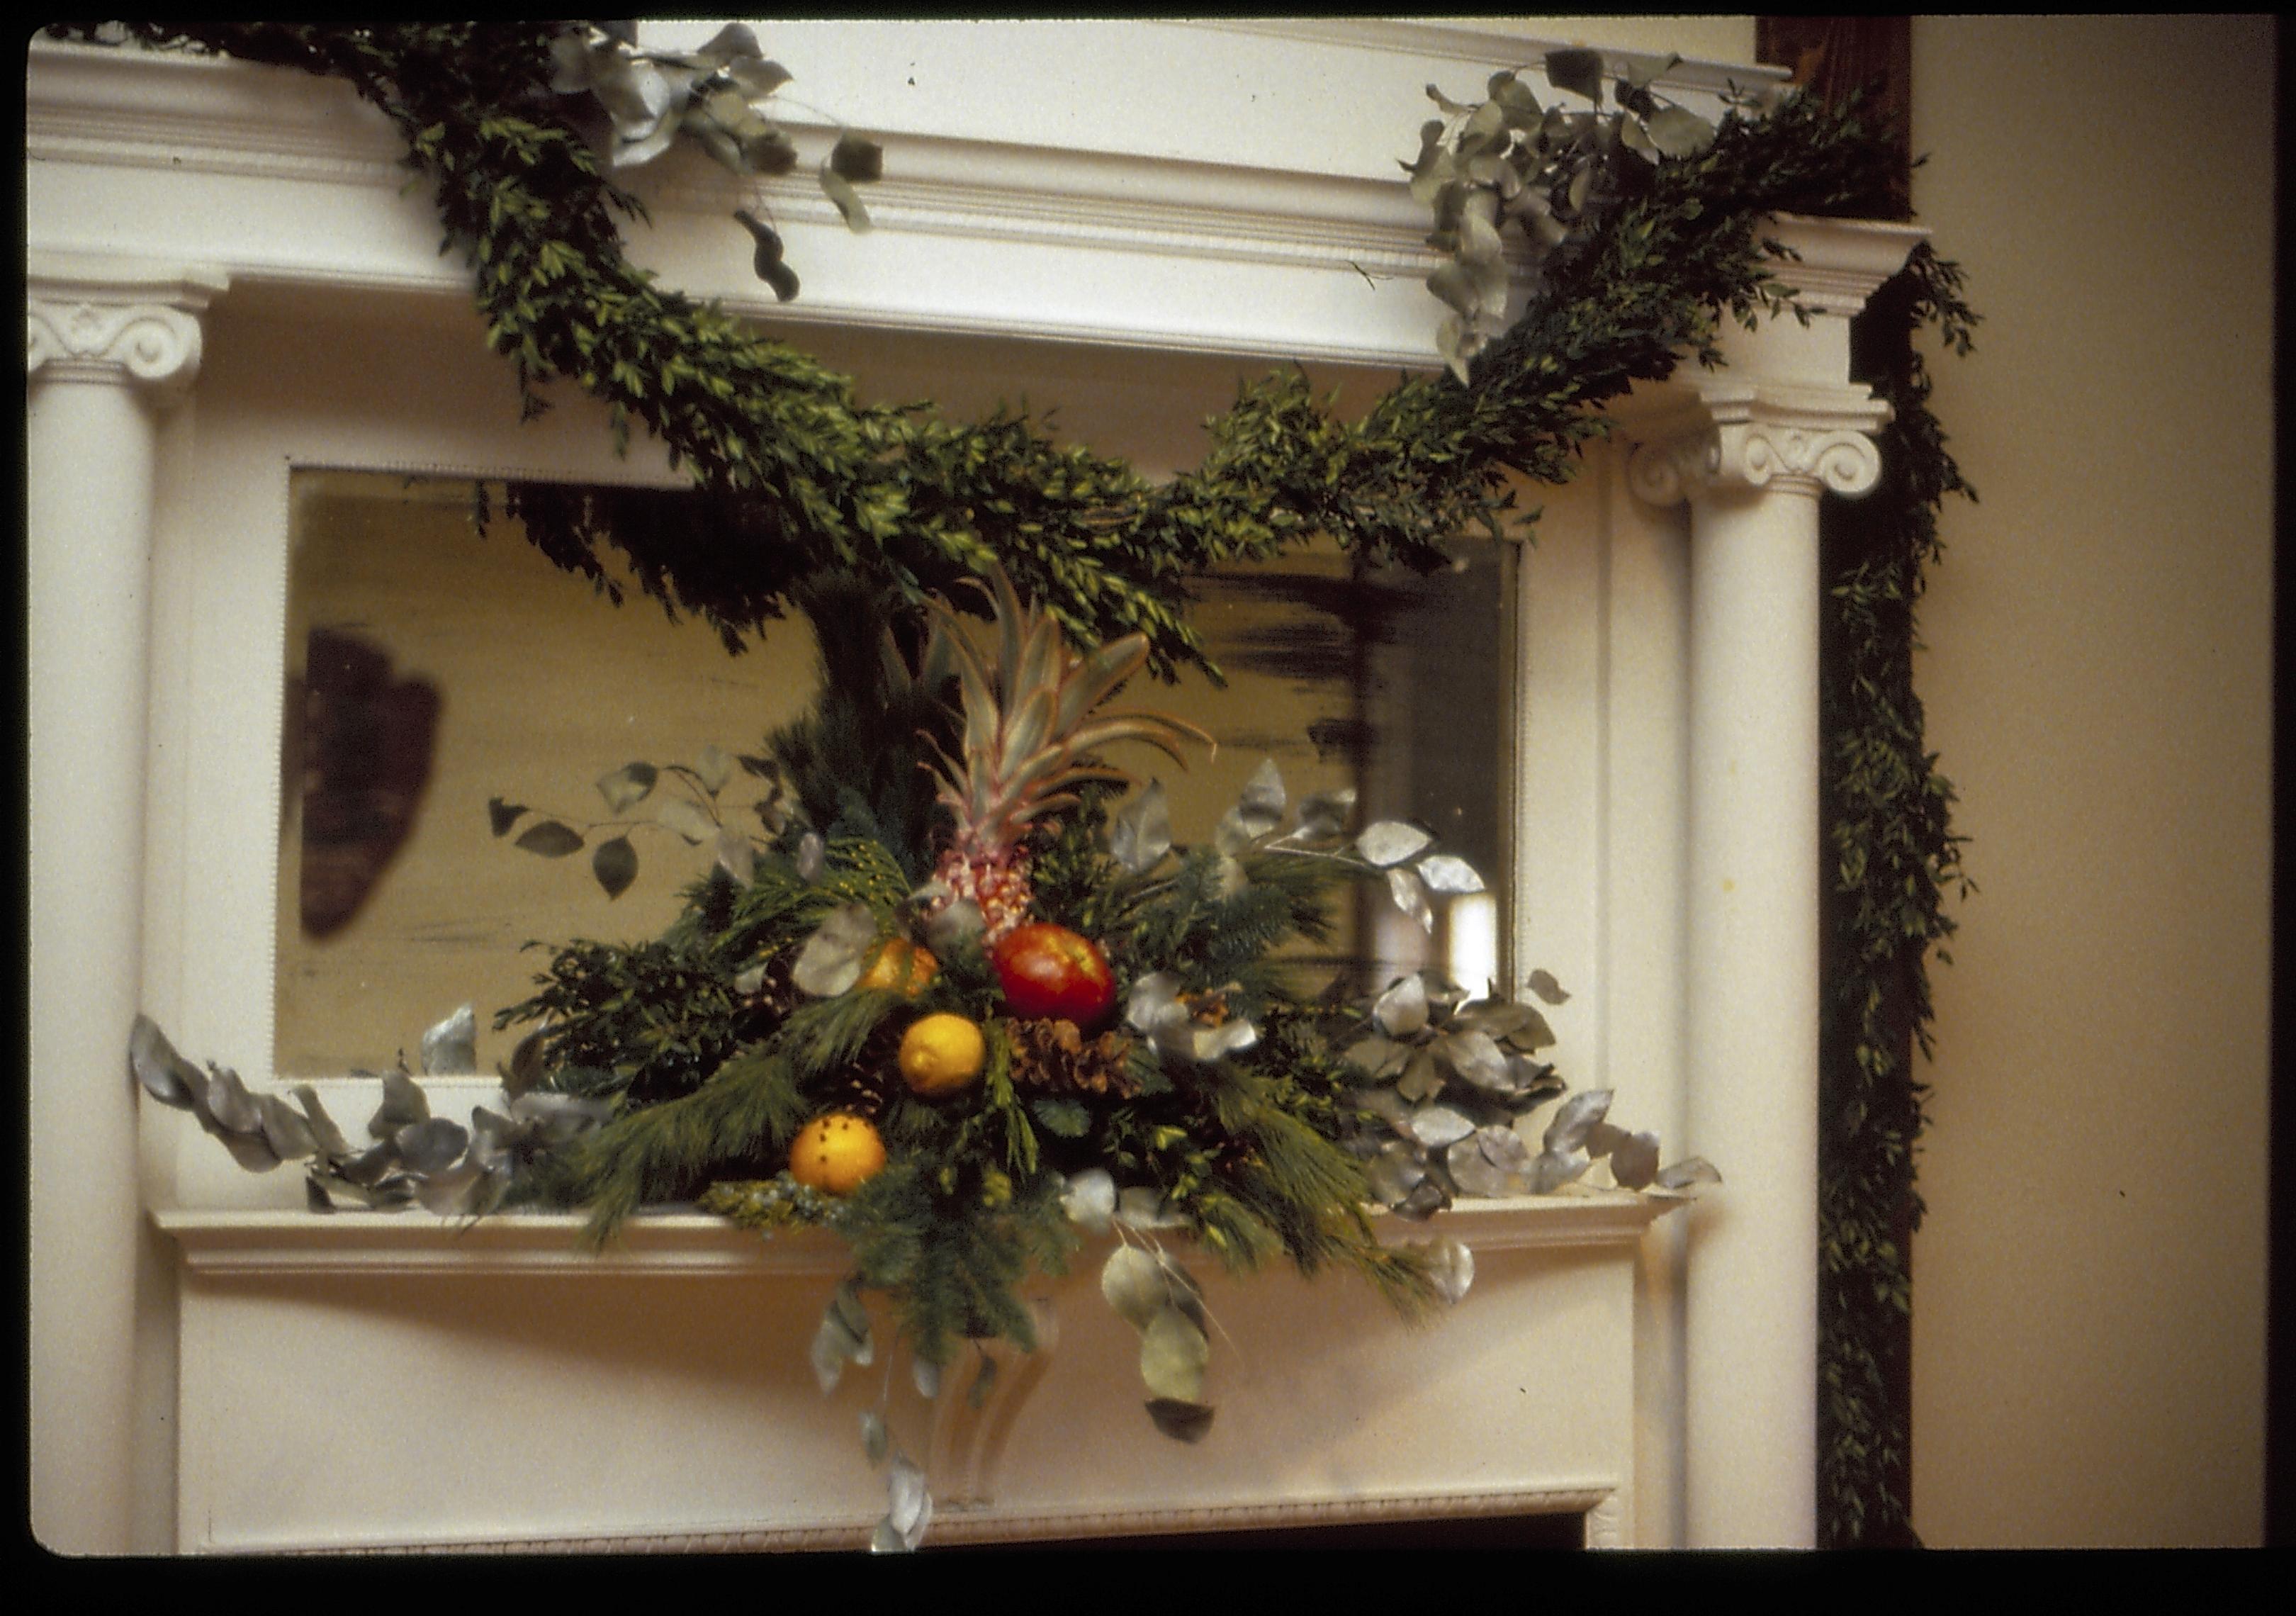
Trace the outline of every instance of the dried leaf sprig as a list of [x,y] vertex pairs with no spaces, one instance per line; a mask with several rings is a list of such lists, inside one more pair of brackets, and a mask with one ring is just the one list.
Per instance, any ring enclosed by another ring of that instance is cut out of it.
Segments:
[[[366,1128],[371,1144],[357,1148],[338,1128],[309,1083],[294,1087],[293,1100],[250,1091],[234,1070],[210,1063],[204,1074],[177,1052],[154,1021],[139,1014],[130,1035],[129,1065],[145,1092],[161,1103],[189,1112],[248,1171],[268,1171],[291,1160],[307,1161],[307,1202],[313,1211],[335,1212],[340,1199],[369,1210],[398,1210],[416,1203],[440,1216],[482,1217],[500,1205],[520,1174],[605,1121],[611,1106],[605,1101],[535,1090],[542,1034],[526,1038],[504,1077],[504,1110],[473,1107],[471,1127],[432,1115],[425,1091],[404,1069],[381,1074],[383,1098]],[[425,1075],[466,1071],[475,1066],[473,1009],[466,1005],[428,1031],[422,1039]]]
[[[1613,201],[1644,189],[1660,157],[1683,158],[1702,151],[1716,136],[1712,122],[1655,92],[1652,84],[1680,59],[1628,58],[1612,73],[1597,50],[1570,49],[1548,53],[1544,66],[1552,88],[1587,99],[1590,111],[1544,106],[1514,69],[1492,74],[1481,103],[1456,103],[1431,82],[1425,90],[1445,115],[1423,124],[1417,159],[1404,164],[1414,199],[1432,209],[1434,228],[1427,242],[1448,256],[1425,284],[1449,309],[1438,329],[1437,349],[1463,385],[1469,381],[1468,363],[1504,328],[1513,276],[1505,238],[1506,226],[1514,225],[1515,257],[1527,263],[1531,296],[1543,290],[1542,267],[1552,252],[1594,233]],[[1601,111],[1606,73],[1612,85],[1614,110]]]
[[[799,160],[798,147],[775,117],[775,97],[794,77],[782,63],[766,57],[750,27],[730,22],[695,52],[681,53],[639,49],[630,22],[571,23],[552,40],[553,90],[562,94],[591,94],[612,122],[611,164],[618,168],[644,165],[660,156],[682,135],[691,137],[723,166],[743,177],[778,177],[792,172]],[[868,211],[854,187],[882,177],[882,148],[849,129],[844,129],[816,172],[817,184],[853,232],[870,229]],[[785,263],[780,234],[745,209],[733,214],[755,240],[753,270],[784,303],[799,295],[800,279]]]

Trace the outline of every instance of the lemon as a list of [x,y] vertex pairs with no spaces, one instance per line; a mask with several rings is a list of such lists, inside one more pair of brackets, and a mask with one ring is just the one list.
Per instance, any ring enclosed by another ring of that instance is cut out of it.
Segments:
[[789,1170],[798,1183],[826,1194],[846,1195],[884,1167],[887,1158],[884,1144],[875,1128],[866,1119],[846,1113],[828,1113],[816,1119],[799,1132],[790,1150]]
[[938,1013],[922,1017],[908,1029],[898,1049],[898,1065],[908,1086],[920,1095],[939,1096],[959,1092],[978,1079],[986,1061],[986,1042],[980,1028],[970,1019],[950,1013]]

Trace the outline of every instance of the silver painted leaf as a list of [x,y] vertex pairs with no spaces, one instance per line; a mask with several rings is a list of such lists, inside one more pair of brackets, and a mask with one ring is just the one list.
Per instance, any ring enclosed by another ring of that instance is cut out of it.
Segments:
[[467,1003],[425,1031],[422,1039],[422,1070],[426,1075],[475,1072],[478,1069],[475,1045],[476,1031],[474,1007]]
[[1535,1159],[1532,1167],[1530,1193],[1537,1194],[1550,1194],[1584,1175],[1591,1166],[1591,1159],[1546,1149]]
[[1511,1084],[1519,1111],[1527,1111],[1562,1093],[1566,1087],[1552,1064],[1536,1061],[1526,1055],[1509,1055]]
[[900,1532],[889,1516],[880,1518],[873,1530],[869,1546],[872,1554],[888,1554],[906,1552],[908,1547]]
[[1451,1197],[1431,1172],[1406,1199],[1390,1209],[1396,1215],[1410,1221],[1423,1221],[1451,1204]]
[[921,1357],[911,1356],[911,1379],[921,1397],[931,1402],[939,1397],[943,1380],[943,1366]]
[[1392,1206],[1406,1199],[1427,1177],[1427,1169],[1415,1148],[1399,1140],[1390,1140],[1365,1165],[1365,1175],[1375,1195],[1382,1203]]
[[960,899],[932,915],[926,923],[924,929],[926,945],[936,954],[946,956],[971,939],[980,937],[986,928],[985,917],[978,905],[972,899]]
[[1474,1262],[1472,1251],[1457,1239],[1447,1236],[1423,1244],[1421,1248],[1429,1253],[1431,1275],[1447,1302],[1456,1306],[1469,1292],[1474,1277]]
[[352,1154],[349,1144],[321,1103],[315,1088],[308,1083],[299,1085],[291,1091],[301,1104],[304,1117],[313,1134],[318,1150],[330,1160]]
[[825,871],[825,842],[818,832],[808,831],[801,836],[795,861],[795,870],[800,878],[810,884],[818,884]]
[[1434,1049],[1457,1076],[1473,1087],[1494,1094],[1505,1094],[1514,1087],[1506,1057],[1489,1034],[1472,1027],[1447,1031],[1437,1038]]
[[1250,888],[1250,882],[1240,860],[1230,853],[1218,853],[1217,863],[1216,896],[1222,898],[1232,898]]
[[713,863],[738,886],[747,887],[754,879],[756,868],[756,849],[747,838],[728,826],[718,831],[713,847]]
[[1529,1006],[1497,999],[1480,999],[1459,1006],[1448,1026],[1454,1031],[1475,1030],[1495,1039],[1505,1038],[1525,1026],[1538,1013]]
[[233,1134],[259,1136],[262,1124],[261,1112],[253,1096],[234,1070],[225,1067],[210,1066],[201,1098],[201,1112],[204,1120],[211,1120],[216,1128]]
[[1503,1036],[1510,1047],[1529,1054],[1552,1046],[1558,1041],[1550,1025],[1535,1007],[1523,1005],[1527,1014],[1516,1029]]
[[544,1143],[554,1147],[570,1142],[610,1120],[613,1103],[610,1099],[544,1093],[531,1093],[514,1097],[510,1110],[512,1118],[537,1126]]
[[1639,1191],[1653,1183],[1659,1165],[1659,1141],[1655,1132],[1633,1133],[1611,1148],[1609,1155],[1610,1166],[1614,1181],[1622,1188]]
[[1609,1156],[1615,1147],[1624,1143],[1628,1136],[1625,1130],[1606,1120],[1595,1123],[1587,1132],[1581,1148],[1592,1158],[1600,1159]]
[[866,1363],[866,1339],[855,1333],[833,1301],[824,1313],[811,1345],[809,1358],[822,1391],[825,1394],[835,1388],[848,1362]]
[[1145,1405],[1151,1419],[1162,1434],[1176,1440],[1192,1444],[1201,1441],[1210,1431],[1216,1412],[1213,1407],[1200,1403],[1155,1398]]
[[849,182],[824,161],[817,170],[817,181],[823,193],[838,209],[849,229],[857,234],[870,230],[872,223],[867,209]]
[[885,1421],[880,1412],[873,1408],[863,1411],[859,1420],[864,1453],[873,1468],[884,1463],[889,1454],[890,1440]]
[[475,1160],[464,1158],[439,1170],[419,1176],[415,1184],[416,1198],[426,1210],[441,1218],[472,1212],[475,1197],[488,1177],[484,1166]]
[[734,980],[735,990],[746,997],[755,996],[762,989],[767,972],[767,965],[759,963],[738,973]]
[[709,66],[724,67],[739,59],[755,59],[761,56],[761,50],[754,33],[746,23],[734,22],[722,28],[694,54]]
[[267,1172],[280,1165],[280,1158],[270,1147],[259,1127],[253,1131],[243,1133],[230,1132],[208,1122],[206,1130],[218,1139],[241,1167],[249,1171]]
[[1683,1190],[1696,1183],[1723,1183],[1722,1177],[1715,1167],[1704,1158],[1693,1156],[1661,1169],[1655,1176],[1656,1187],[1670,1191]]
[[1397,1133],[1408,1136],[1410,1108],[1394,1089],[1381,1087],[1352,1091],[1351,1097],[1357,1105],[1387,1121]]
[[1662,108],[1648,119],[1647,131],[1652,144],[1666,156],[1677,159],[1694,155],[1710,144],[1716,135],[1715,127],[1704,118],[1681,106],[1670,106]]
[[1349,787],[1334,791],[1313,793],[1302,800],[1299,810],[1299,823],[1293,833],[1300,840],[1316,841],[1334,840],[1341,836],[1356,806],[1357,792]]
[[856,902],[845,904],[832,911],[802,947],[791,971],[791,981],[802,991],[817,998],[833,997],[850,989],[862,974],[867,952],[877,938],[877,921],[868,906]]
[[1464,1194],[1485,1197],[1497,1197],[1511,1194],[1515,1185],[1505,1169],[1489,1160],[1474,1136],[1453,1144],[1446,1153],[1445,1162],[1458,1190]]
[[139,1013],[133,1023],[129,1046],[130,1067],[141,1085],[156,1101],[176,1109],[193,1109],[206,1087],[201,1072],[175,1049],[154,1021]]
[[1429,1017],[1426,986],[1423,978],[1415,972],[1398,980],[1375,1002],[1372,1013],[1378,1025],[1392,1038],[1407,1038],[1425,1029]]
[[1462,1113],[1447,1106],[1431,1104],[1420,1107],[1412,1117],[1412,1134],[1419,1142],[1431,1149],[1441,1149],[1466,1137],[1475,1131],[1474,1124]]
[[1089,1168],[1070,1177],[1062,1199],[1063,1210],[1070,1221],[1094,1234],[1106,1233],[1116,1205],[1116,1191],[1112,1177],[1105,1168]]
[[1194,1028],[1193,1033],[1193,1055],[1199,1063],[1209,1063],[1250,1047],[1258,1042],[1257,1025],[1246,1018],[1232,1017],[1216,1026]]
[[1375,1032],[1364,1038],[1349,1046],[1341,1056],[1342,1062],[1375,1079],[1386,1077],[1399,1070],[1409,1056],[1411,1047]]
[[1565,1100],[1547,1126],[1542,1142],[1546,1152],[1566,1155],[1579,1150],[1592,1128],[1604,1118],[1612,1098],[1612,1090],[1601,1089],[1580,1092]]
[[386,1140],[357,1155],[348,1155],[332,1163],[332,1170],[345,1183],[361,1189],[373,1189],[398,1169],[396,1145]]
[[932,1503],[922,1468],[904,1455],[894,1455],[888,1473],[889,1510],[884,1521],[892,1527],[901,1549],[914,1551],[921,1545],[932,1516]]
[[[730,64],[726,72],[739,89],[755,103],[769,97],[794,77],[782,64],[769,59],[739,61]],[[787,172],[786,167],[776,171]]]
[[545,819],[530,826],[516,839],[514,846],[545,857],[563,857],[586,846],[585,839],[570,826],[555,819]]
[[308,1121],[283,1099],[273,1094],[256,1096],[265,1140],[270,1150],[282,1160],[299,1160],[315,1154],[318,1149],[318,1140]]
[[643,800],[652,791],[659,776],[657,768],[650,763],[636,760],[599,777],[596,785],[611,813],[619,815]]
[[1176,1229],[1186,1226],[1186,1219],[1166,1208],[1161,1193],[1149,1186],[1135,1186],[1123,1189],[1119,1194],[1114,1220],[1132,1229],[1148,1231]]
[[1425,886],[1412,871],[1399,867],[1391,867],[1386,872],[1390,895],[1397,906],[1414,920],[1423,931],[1431,935],[1434,926],[1433,910]]
[[734,756],[714,742],[704,744],[696,759],[695,773],[706,792],[714,796],[723,790],[731,778],[735,766]]
[[1139,1360],[1143,1382],[1155,1398],[1191,1403],[1201,1403],[1204,1374],[1210,1358],[1209,1341],[1202,1328],[1176,1307],[1167,1306],[1156,1312],[1144,1330]]
[[584,849],[581,832],[555,819],[541,819],[519,832],[519,840],[513,845],[546,858],[563,858]]
[[1266,758],[1246,784],[1234,811],[1250,827],[1252,836],[1266,835],[1279,824],[1289,797],[1274,758]]
[[1550,1006],[1558,1006],[1567,1002],[1570,996],[1563,990],[1554,977],[1544,969],[1532,972],[1527,980],[1527,985],[1530,991]]
[[1158,863],[1172,846],[1171,824],[1167,799],[1160,780],[1152,780],[1146,787],[1112,819],[1110,831],[1110,854],[1130,874],[1142,874]]
[[468,1146],[470,1135],[461,1125],[449,1119],[432,1117],[400,1130],[394,1137],[403,1166],[415,1174],[440,1174],[453,1166]]
[[546,1021],[523,1038],[514,1048],[508,1068],[501,1070],[504,1093],[512,1099],[533,1089],[545,1077],[545,1046],[552,1029]]
[[1428,833],[1405,822],[1389,820],[1378,822],[1366,828],[1356,840],[1357,851],[1369,863],[1382,867],[1392,865],[1409,858],[1428,846],[1434,840]]
[[390,1138],[406,1126],[427,1119],[430,1115],[427,1095],[407,1073],[394,1070],[381,1074],[381,1103],[367,1125],[370,1136],[380,1141]]
[[849,130],[840,135],[828,160],[831,171],[855,184],[871,183],[882,178],[883,153],[878,144]]
[[1441,1091],[1445,1081],[1431,1047],[1420,1047],[1413,1051],[1397,1084],[1396,1092],[1400,1098],[1414,1104],[1432,1098]]
[[1420,878],[1431,891],[1447,894],[1473,894],[1487,890],[1482,877],[1464,860],[1449,854],[1434,854],[1420,859],[1414,867]]
[[1145,1331],[1153,1319],[1170,1304],[1170,1288],[1161,1266],[1152,1256],[1135,1246],[1123,1243],[1113,1251],[1101,1271],[1100,1284],[1102,1293],[1112,1309],[1136,1329]]
[[655,822],[676,833],[690,844],[697,845],[716,840],[719,827],[707,810],[685,796],[665,796],[654,811]]

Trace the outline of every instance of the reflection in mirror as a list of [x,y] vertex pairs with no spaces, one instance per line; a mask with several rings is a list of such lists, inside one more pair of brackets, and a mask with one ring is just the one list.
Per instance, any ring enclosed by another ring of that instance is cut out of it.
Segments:
[[[794,611],[732,656],[709,624],[669,618],[633,589],[620,608],[528,546],[497,498],[483,537],[472,519],[478,488],[468,480],[307,469],[294,479],[275,1000],[277,1072],[307,1077],[419,1062],[420,1033],[463,1002],[477,1007],[480,1070],[506,1058],[514,1034],[492,1032],[494,1012],[528,997],[545,957],[521,945],[657,936],[679,912],[682,890],[709,869],[718,824],[758,835],[760,783],[731,762],[809,706],[817,676],[812,628]],[[1183,773],[1151,751],[1111,760],[1164,780],[1178,839],[1204,840],[1264,759],[1275,759],[1292,800],[1353,786],[1360,818],[1414,818],[1501,889],[1509,669],[1503,556],[1481,545],[1451,574],[1356,580],[1344,556],[1315,551],[1200,581],[1195,621],[1229,683],[1220,689],[1198,675],[1142,699],[1204,726],[1220,747]],[[1302,985],[1317,988],[1337,973],[1364,989],[1422,963],[1447,963],[1470,988],[1498,972],[1496,902],[1456,898],[1431,940],[1374,886],[1342,887],[1332,939],[1300,955]]]

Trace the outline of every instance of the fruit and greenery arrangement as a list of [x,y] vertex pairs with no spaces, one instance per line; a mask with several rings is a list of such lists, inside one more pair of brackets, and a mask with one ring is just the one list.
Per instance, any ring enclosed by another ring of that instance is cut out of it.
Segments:
[[[1296,978],[1283,945],[1324,935],[1332,885],[1369,877],[1425,921],[1434,897],[1481,890],[1478,874],[1403,820],[1353,827],[1351,792],[1292,801],[1270,762],[1202,843],[1176,843],[1160,782],[1139,785],[1109,759],[1114,749],[1152,748],[1181,766],[1211,737],[1177,716],[1116,704],[1148,653],[1139,635],[1080,652],[995,568],[983,626],[936,599],[913,654],[886,600],[861,579],[817,580],[808,594],[826,630],[816,708],[737,763],[762,783],[756,833],[721,827],[709,868],[663,936],[636,946],[580,941],[555,948],[531,998],[500,1013],[498,1026],[532,1025],[504,1076],[505,1109],[477,1108],[471,1128],[433,1115],[411,1074],[389,1074],[368,1149],[354,1152],[310,1092],[255,1098],[227,1071],[198,1072],[144,1022],[135,1060],[153,1097],[193,1110],[250,1168],[305,1159],[313,1207],[424,1205],[443,1215],[480,1216],[509,1207],[582,1209],[598,1244],[641,1209],[685,1203],[766,1232],[813,1224],[845,1238],[854,1267],[824,1317],[813,1354],[824,1382],[873,1350],[864,1293],[887,1295],[901,1342],[930,1385],[991,1339],[1035,1345],[1024,1284],[1103,1238],[1102,1291],[1141,1333],[1147,1416],[1177,1440],[1200,1440],[1214,1418],[1202,1390],[1210,1346],[1201,1289],[1174,1245],[1245,1272],[1272,1262],[1355,1271],[1407,1316],[1465,1292],[1472,1258],[1456,1240],[1383,1240],[1380,1212],[1422,1220],[1462,1196],[1555,1192],[1603,1161],[1616,1187],[1671,1195],[1717,1176],[1702,1160],[1660,1169],[1657,1138],[1609,1123],[1607,1091],[1570,1096],[1542,1051],[1554,1037],[1538,1006],[1473,997],[1432,971],[1402,974],[1367,1000]],[[931,1513],[920,1472],[885,1445],[881,1417],[864,1442],[892,1468],[884,1546],[914,1546]],[[468,1065],[474,1022],[464,1010],[425,1038],[425,1068]],[[1554,1103],[1538,1152],[1518,1124]],[[633,779],[634,764],[600,783],[611,800]],[[1552,1005],[1567,996],[1541,972],[1533,990]],[[498,835],[528,811],[496,803]]]

